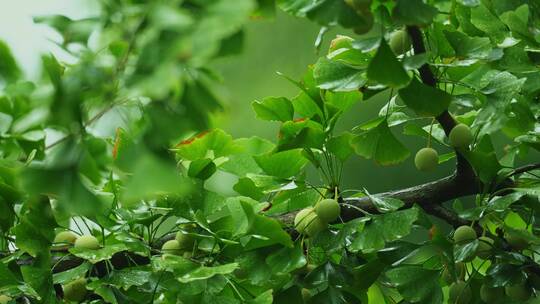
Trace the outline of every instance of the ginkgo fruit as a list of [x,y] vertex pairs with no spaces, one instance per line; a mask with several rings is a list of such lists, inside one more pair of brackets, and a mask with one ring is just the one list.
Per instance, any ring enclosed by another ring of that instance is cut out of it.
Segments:
[[344,48],[352,48],[352,43],[354,39],[350,37],[342,35],[337,35],[330,43],[328,53],[331,53],[337,50]]
[[305,302],[309,301],[311,297],[311,294],[309,290],[310,289],[304,288],[303,287],[301,291],[302,297],[304,301]]
[[456,278],[454,276],[451,272],[449,267],[447,267],[443,270],[442,275],[443,280],[448,284],[450,284],[456,281],[457,277],[457,280],[462,280],[465,276],[466,272],[466,268],[464,264],[461,262],[459,262],[454,265],[454,269],[456,277]]
[[181,249],[190,250],[192,249],[194,244],[194,240],[192,236],[185,233],[181,231],[178,231],[175,236],[175,240],[178,242]]
[[472,133],[470,129],[467,125],[463,124],[459,124],[454,127],[451,130],[449,135],[449,139],[451,146],[456,147],[465,147],[469,146],[472,142],[473,141],[473,137]]
[[400,55],[405,53],[411,49],[411,41],[407,31],[403,30],[398,30],[394,32],[393,32],[390,37],[389,45],[392,50],[396,55]]
[[182,250],[182,249],[179,242],[175,239],[174,240],[170,240],[164,243],[161,248],[162,252],[172,254],[181,254]]
[[70,231],[62,231],[57,234],[56,235],[53,242],[55,244],[54,247],[56,249],[65,249],[69,247],[71,245],[73,245],[78,237],[76,234]]
[[505,292],[508,297],[512,299],[517,301],[524,302],[528,300],[531,296],[532,290],[524,283],[520,283],[522,284],[509,285],[505,286]]
[[478,238],[479,242],[477,250],[477,256],[483,259],[487,259],[490,257],[494,242],[494,240],[490,238],[485,236],[482,236]]
[[294,221],[294,226],[298,233],[303,234],[306,226],[316,215],[313,208],[309,207],[301,210],[296,214]]
[[10,300],[11,302],[12,298],[6,295],[0,295],[0,304],[7,304]]
[[504,298],[504,289],[500,287],[491,287],[487,285],[483,284],[480,289],[480,299],[486,303],[490,303],[498,301],[503,298]]
[[522,250],[528,247],[529,243],[529,241],[519,234],[519,233],[511,231],[512,232],[506,232],[505,237],[506,240],[511,247],[517,250]]
[[320,232],[325,230],[328,226],[328,223],[322,220],[315,214],[315,216],[306,227],[305,230],[306,234],[311,237],[314,236]]
[[321,220],[318,216],[313,207],[309,207],[304,209],[297,213],[294,221],[295,229],[301,234],[305,234],[309,236],[313,236],[323,230],[327,228],[327,223]]
[[86,280],[85,278],[82,278],[75,280],[63,286],[64,299],[68,301],[79,302],[81,302],[86,296],[87,291],[86,286]]
[[321,220],[325,222],[330,223],[336,220],[337,220],[340,215],[340,208],[339,204],[336,200],[332,199],[324,199],[317,203],[315,207],[315,211],[318,216]]
[[465,226],[461,226],[456,229],[453,236],[454,242],[458,243],[463,243],[471,241],[476,239],[477,237],[476,231],[471,227],[469,226],[463,225]]
[[416,168],[421,171],[430,171],[434,169],[435,169],[438,164],[438,154],[436,150],[432,148],[421,148],[417,153],[414,160]]
[[77,248],[91,249],[94,250],[101,248],[100,247],[99,241],[94,236],[90,235],[84,235],[77,238],[74,244],[74,247]]
[[472,292],[470,288],[466,282],[462,281],[457,281],[450,286],[449,291],[449,303],[456,304],[466,304],[470,302],[472,297]]

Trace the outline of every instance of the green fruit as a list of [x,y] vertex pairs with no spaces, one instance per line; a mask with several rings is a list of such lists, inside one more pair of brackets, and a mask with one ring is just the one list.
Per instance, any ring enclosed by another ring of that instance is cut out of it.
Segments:
[[304,301],[305,302],[309,301],[310,297],[311,299],[311,294],[309,290],[310,289],[302,288],[301,293],[302,293],[302,297]]
[[11,302],[12,298],[8,296],[4,295],[0,295],[0,304],[7,304],[10,300]]
[[449,291],[449,303],[456,304],[465,304],[469,303],[472,297],[472,292],[470,288],[466,282],[462,281],[457,281],[450,286]]
[[297,213],[294,221],[295,229],[301,234],[305,234],[309,236],[313,236],[323,230],[327,228],[327,223],[323,221],[318,217],[316,212],[315,212],[314,208],[309,207],[304,209]]
[[163,244],[161,250],[163,251],[161,252],[172,254],[180,254],[182,253],[182,249],[179,242],[176,240],[169,240]]
[[505,234],[505,238],[509,245],[513,248],[517,250],[522,250],[528,247],[529,243],[529,241],[517,233],[513,232],[508,232]]
[[431,148],[421,148],[417,153],[414,160],[417,169],[421,171],[430,171],[434,169],[435,169],[438,164],[438,155],[437,151]]
[[311,237],[326,229],[327,229],[328,225],[326,221],[321,220],[315,213],[315,216],[307,226],[305,230],[306,234]]
[[483,284],[480,289],[480,297],[483,301],[487,303],[491,303],[496,302],[503,298],[504,298],[504,289],[500,287],[490,287],[484,284]]
[[53,242],[55,244],[54,247],[56,249],[66,249],[71,245],[73,245],[78,237],[76,234],[70,231],[63,231],[56,234],[56,235]]
[[392,50],[396,55],[400,55],[405,53],[411,49],[411,42],[410,38],[408,34],[405,30],[399,30],[394,32],[393,32],[390,37],[389,45]]
[[483,236],[478,238],[479,242],[478,248],[477,251],[477,256],[483,259],[488,259],[491,255],[492,247],[493,249],[494,240],[488,237]]
[[465,226],[465,225],[457,228],[454,233],[453,238],[455,243],[464,243],[469,242],[476,239],[477,237],[476,231],[472,228],[469,226]]
[[337,50],[344,48],[352,48],[352,43],[354,39],[350,37],[341,35],[337,35],[336,38],[331,41],[330,44],[329,48],[328,53],[331,53]]
[[523,283],[521,284],[513,285],[509,285],[505,286],[505,292],[508,297],[514,300],[524,302],[528,300],[531,296],[532,290],[527,286]]
[[449,135],[449,139],[451,146],[456,147],[466,147],[470,145],[471,144],[473,140],[473,136],[470,129],[467,125],[463,124],[457,124],[451,131]]
[[316,215],[313,208],[312,209],[311,207],[300,210],[295,217],[294,222],[295,229],[301,234],[304,233],[305,228],[307,225]]
[[101,248],[100,247],[99,241],[94,236],[90,235],[84,235],[77,238],[74,244],[74,247],[77,248],[91,249],[94,250]]
[[193,250],[192,249],[194,245],[194,240],[192,236],[186,234],[181,231],[179,231],[178,233],[177,231],[175,238],[178,242],[181,249],[189,250]]
[[[455,273],[458,281],[464,279],[466,272],[466,268],[464,263],[460,262],[459,262],[454,265]],[[442,275],[443,280],[448,284],[450,284],[456,281],[449,268],[450,267],[446,267],[443,271],[441,277]]]
[[86,288],[86,280],[85,278],[82,278],[75,280],[63,286],[64,298],[64,299],[68,301],[81,302],[86,296],[87,291]]
[[321,201],[315,206],[315,211],[318,217],[323,221],[328,223],[333,222],[339,218],[340,214],[340,207],[337,201],[333,199],[325,199]]

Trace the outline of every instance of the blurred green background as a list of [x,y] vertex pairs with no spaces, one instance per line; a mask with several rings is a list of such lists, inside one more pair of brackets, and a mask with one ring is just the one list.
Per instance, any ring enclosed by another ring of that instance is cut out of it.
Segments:
[[[257,135],[273,140],[277,137],[278,124],[257,120],[251,106],[251,102],[269,96],[282,96],[293,97],[299,90],[275,72],[280,72],[295,79],[299,79],[308,65],[314,63],[320,55],[325,54],[330,40],[343,30],[335,29],[326,34],[321,50],[317,53],[314,43],[320,28],[305,19],[295,18],[279,12],[274,20],[253,20],[247,25],[243,54],[221,59],[215,62],[215,69],[223,76],[225,110],[215,116],[215,126],[226,130],[236,137],[246,137]],[[8,1],[0,2],[0,38],[6,41],[21,64],[29,78],[36,79],[40,74],[40,54],[44,52],[52,52],[61,60],[69,62],[70,58],[50,41],[55,39],[54,33],[44,26],[32,24],[32,16],[51,14],[64,14],[74,19],[96,15],[98,8],[95,1],[73,0],[21,0],[16,2]],[[410,186],[446,175],[453,171],[454,161],[452,160],[440,166],[436,172],[428,173],[419,172],[414,168],[413,161],[414,152],[425,144],[424,139],[399,136],[411,151],[411,157],[401,165],[382,169],[372,161],[354,157],[345,164],[343,180],[345,189],[366,189],[372,193]],[[373,118],[387,100],[387,94],[383,93],[369,100],[360,102],[342,118],[339,128],[345,130]],[[209,186],[224,193],[230,193],[235,180],[230,176],[223,175],[214,177]],[[436,147],[441,155],[450,151],[444,147]],[[397,133],[401,130],[393,130]]]

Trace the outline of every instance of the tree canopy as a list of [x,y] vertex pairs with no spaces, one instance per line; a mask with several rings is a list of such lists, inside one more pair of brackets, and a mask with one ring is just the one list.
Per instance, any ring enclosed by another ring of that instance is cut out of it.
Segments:
[[[43,78],[33,81],[26,80],[8,45],[0,41],[0,303],[20,303],[291,303],[536,303],[540,290],[540,5],[537,0],[217,0],[173,0],[169,1],[101,0],[98,16],[74,20],[62,15],[36,16],[34,21],[51,27],[63,38],[59,46],[74,59],[65,63],[49,53],[42,56]],[[224,107],[219,75],[212,69],[216,58],[242,54],[245,25],[259,18],[272,19],[277,9],[321,26],[314,48],[329,45],[329,51],[308,67],[301,79],[281,75],[299,89],[295,97],[266,97],[252,102],[254,116],[280,128],[274,142],[259,137],[235,138],[212,123],[212,114]],[[378,171],[403,162],[414,162],[420,174],[427,175],[442,162],[455,163],[455,170],[442,179],[381,193],[343,187],[343,169],[348,160],[359,157],[379,163]],[[336,127],[344,114],[353,112],[355,104],[369,102],[375,95],[387,102],[369,121],[358,121],[356,127],[342,132]],[[236,177],[231,196],[208,189],[206,182],[221,171]],[[419,137],[426,143],[412,151],[402,143],[403,136]],[[337,29],[342,35],[329,38],[328,29]]]

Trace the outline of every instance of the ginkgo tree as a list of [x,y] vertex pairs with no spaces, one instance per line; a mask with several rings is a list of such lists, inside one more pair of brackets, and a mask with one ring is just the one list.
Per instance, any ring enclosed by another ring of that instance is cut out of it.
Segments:
[[[7,44],[0,43],[0,296],[0,303],[449,303],[534,303],[540,294],[540,157],[540,3],[526,0],[262,0],[210,1],[190,0],[162,1],[102,0],[98,17],[74,20],[62,15],[38,16],[33,21],[51,26],[60,36],[59,46],[76,61],[63,63],[50,53],[42,57],[44,76],[37,82],[26,81]],[[259,18],[271,18],[278,9],[322,26],[316,45],[329,44],[329,51],[308,67],[300,80],[282,75],[299,89],[296,97],[268,97],[253,101],[254,116],[280,127],[275,143],[255,136],[235,139],[211,123],[211,114],[222,107],[219,78],[212,70],[213,59],[241,52],[245,24]],[[356,157],[371,159],[383,170],[388,166],[411,161],[426,176],[442,162],[455,163],[455,170],[443,178],[382,194],[345,188],[342,173],[347,160]],[[336,129],[340,117],[374,96],[387,99],[377,115],[349,130]],[[219,171],[235,176],[232,196],[210,190],[206,183]],[[422,138],[425,145],[408,150],[397,133]],[[336,37],[326,37],[330,27],[343,32]]]

